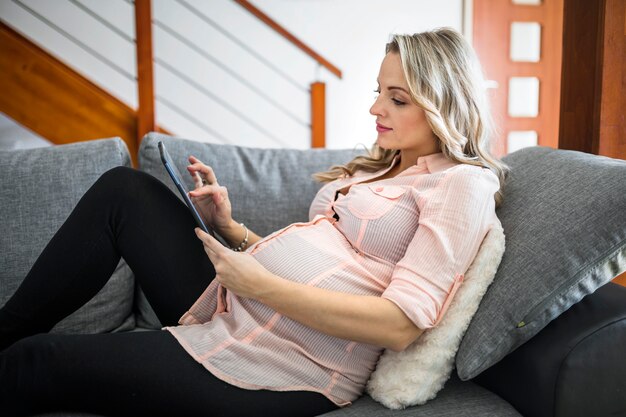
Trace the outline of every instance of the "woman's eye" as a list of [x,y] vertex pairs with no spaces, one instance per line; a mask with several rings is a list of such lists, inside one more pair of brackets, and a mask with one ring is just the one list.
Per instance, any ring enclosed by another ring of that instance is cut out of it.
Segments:
[[380,94],[380,88],[378,88],[373,91],[375,92],[373,93]]
[[397,99],[393,98],[392,99],[393,103],[396,105],[401,106],[406,104],[406,103]]

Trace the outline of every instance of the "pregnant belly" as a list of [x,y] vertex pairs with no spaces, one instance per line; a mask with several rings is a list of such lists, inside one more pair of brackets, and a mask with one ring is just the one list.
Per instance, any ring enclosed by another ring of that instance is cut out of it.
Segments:
[[375,260],[355,251],[342,234],[330,222],[324,221],[304,226],[297,226],[295,230],[287,230],[283,233],[273,236],[253,250],[252,254],[266,269],[283,278],[304,284],[356,294],[380,295],[388,285],[393,265]]

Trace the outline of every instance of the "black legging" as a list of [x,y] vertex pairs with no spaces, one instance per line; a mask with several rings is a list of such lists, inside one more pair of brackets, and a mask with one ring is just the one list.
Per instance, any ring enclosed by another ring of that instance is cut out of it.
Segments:
[[119,167],[106,172],[86,193],[68,218],[46,247],[16,292],[0,311],[0,349],[7,347],[0,355],[0,415],[13,416],[56,410],[82,411],[115,416],[298,416],[319,415],[337,407],[322,394],[303,391],[283,392],[241,389],[219,380],[187,354],[169,332],[155,331],[90,335],[60,335],[46,334],[55,324],[91,299],[105,284],[122,256],[127,261],[163,325],[175,325],[180,317],[205,289],[215,275],[213,267],[194,233],[195,224],[185,205],[158,180],[146,174],[129,168]]

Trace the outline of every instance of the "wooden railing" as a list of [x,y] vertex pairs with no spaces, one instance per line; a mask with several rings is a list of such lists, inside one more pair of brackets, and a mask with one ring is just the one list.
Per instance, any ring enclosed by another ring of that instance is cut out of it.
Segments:
[[0,96],[0,110],[18,123],[55,144],[63,144],[117,136],[121,137],[127,145],[135,166],[137,162],[137,154],[141,138],[149,131],[169,132],[154,123],[154,110],[149,107],[150,99],[141,98],[147,94],[153,94],[153,88],[147,88],[145,72],[140,68],[143,81],[139,86],[141,114],[104,90],[2,22],[0,22],[0,87],[3,92]]
[[132,155],[136,155],[138,146],[135,111],[122,102],[99,87],[0,21],[0,86],[2,90],[0,97],[0,110],[20,124],[56,144],[61,144],[107,137],[120,136],[125,140]]
[[[271,28],[332,73],[341,79],[343,72],[309,47],[262,11],[246,0],[233,0],[247,10]],[[325,148],[326,129],[325,114],[325,83],[317,81],[310,85],[311,103],[311,147],[316,148]]]
[[233,0],[240,5],[294,45],[339,78],[342,79],[342,71],[339,69],[308,46],[303,42],[288,31],[282,26],[248,1],[246,0]]

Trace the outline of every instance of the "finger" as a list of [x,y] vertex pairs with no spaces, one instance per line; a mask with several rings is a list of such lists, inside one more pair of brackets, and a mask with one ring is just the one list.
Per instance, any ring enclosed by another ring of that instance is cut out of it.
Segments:
[[193,190],[194,189],[195,190],[203,187],[206,185],[207,181],[203,179],[199,172],[188,166],[188,171],[191,177],[194,184]]
[[[196,167],[192,165],[188,165],[186,168],[194,183],[195,188],[198,188],[203,186],[202,176],[199,173],[197,167]],[[191,162],[191,158],[189,158],[190,160]]]
[[196,162],[189,166],[187,168],[192,175],[196,172],[200,173],[202,178],[204,178],[208,184],[213,185],[218,184],[217,179],[212,168],[200,162]]
[[221,251],[226,249],[212,236],[201,229],[197,227],[193,230],[195,230],[197,237],[203,242],[204,246],[210,250],[211,252],[216,254],[221,252]]
[[196,171],[195,171],[193,176],[195,187],[196,188],[200,188],[204,185],[203,182],[202,178],[198,172]]
[[199,240],[202,242],[205,251],[211,260],[212,261],[215,256],[215,252],[213,250],[211,246],[211,244],[205,237],[206,233],[199,228],[195,228],[194,231]]
[[[203,197],[207,196],[208,197],[218,194],[218,196],[221,192],[222,187],[218,185],[204,185],[199,188],[197,188],[189,192],[189,195],[193,197]],[[221,198],[218,200],[221,201]]]

